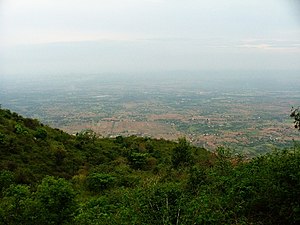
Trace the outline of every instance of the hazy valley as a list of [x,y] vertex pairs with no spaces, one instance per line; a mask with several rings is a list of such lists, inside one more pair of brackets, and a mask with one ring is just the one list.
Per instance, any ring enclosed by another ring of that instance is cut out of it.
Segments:
[[[71,134],[79,132],[84,129],[91,129],[101,136],[108,137],[137,135],[138,136],[160,138],[175,140],[179,137],[184,136],[194,144],[203,147],[213,150],[218,146],[226,146],[250,155],[269,151],[275,147],[290,147],[292,140],[299,140],[299,135],[292,127],[292,121],[289,117],[291,107],[299,105],[300,93],[298,89],[299,79],[296,74],[287,74],[291,79],[278,78],[287,72],[247,72],[243,73],[191,72],[171,72],[164,74],[131,75],[113,74],[108,76],[94,75],[75,75],[55,76],[48,80],[41,80],[37,77],[27,80],[20,79],[15,82],[5,81],[0,93],[0,97],[3,107],[9,108],[18,112],[25,116],[37,118],[44,123],[61,129]],[[259,78],[263,74],[266,78]]]

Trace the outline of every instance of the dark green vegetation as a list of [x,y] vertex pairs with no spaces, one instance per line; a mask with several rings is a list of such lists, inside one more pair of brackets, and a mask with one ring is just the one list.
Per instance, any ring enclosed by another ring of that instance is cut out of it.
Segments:
[[37,120],[25,118],[0,108],[0,224],[76,224],[80,225],[109,224],[245,224],[300,224],[300,147],[295,145],[291,150],[275,150],[271,153],[248,160],[238,155],[234,155],[227,148],[218,148],[214,154],[202,148],[192,146],[184,139],[179,139],[178,143],[170,141],[136,137],[98,138],[94,132],[88,130],[72,136],[59,130],[43,125]]
[[292,112],[290,116],[294,119],[294,127],[299,130],[300,130],[300,115],[299,108],[292,108]]

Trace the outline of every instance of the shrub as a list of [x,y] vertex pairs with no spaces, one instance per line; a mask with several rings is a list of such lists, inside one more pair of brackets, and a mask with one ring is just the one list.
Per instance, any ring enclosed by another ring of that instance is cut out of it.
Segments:
[[12,184],[15,182],[14,174],[10,171],[6,170],[2,170],[1,172],[0,170],[0,192],[4,191],[7,188]]
[[75,192],[69,182],[61,178],[56,179],[55,177],[48,176],[43,179],[41,184],[39,185],[35,194],[36,201],[39,207],[38,212],[39,213],[38,218],[37,224],[62,224],[66,221],[70,221],[72,218],[74,213],[77,206],[75,200]]
[[87,176],[87,186],[90,191],[97,193],[109,188],[112,187],[115,182],[116,178],[113,176],[109,174],[101,173],[93,173]]
[[45,140],[46,139],[48,135],[46,130],[42,128],[38,128],[35,133],[34,136],[39,139]]

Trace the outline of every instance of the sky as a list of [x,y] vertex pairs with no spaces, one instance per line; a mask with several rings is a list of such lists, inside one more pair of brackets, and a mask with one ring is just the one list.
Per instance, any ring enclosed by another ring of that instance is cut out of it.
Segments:
[[119,73],[142,72],[173,71],[232,70],[237,71],[260,70],[281,70],[300,71],[300,0],[186,0],[45,0],[0,0],[0,74],[4,76],[36,74],[41,76],[49,74],[86,73]]

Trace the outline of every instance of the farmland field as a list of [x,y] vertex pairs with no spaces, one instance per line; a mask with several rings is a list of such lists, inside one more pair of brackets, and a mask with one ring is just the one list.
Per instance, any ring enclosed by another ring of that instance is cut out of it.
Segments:
[[44,123],[64,130],[70,133],[77,133],[84,129],[91,129],[101,136],[108,137],[121,135],[125,136],[134,135],[169,139],[173,140],[185,135],[193,144],[214,150],[217,146],[224,145],[251,155],[267,152],[275,147],[292,146],[293,140],[299,140],[299,134],[293,127],[289,114],[292,106],[296,106],[300,104],[299,78],[293,81],[285,81],[273,79],[266,79],[262,80],[245,76],[241,78],[237,75],[230,78],[213,74],[198,76],[194,74],[178,75],[174,80],[171,74],[165,76],[150,76],[141,78],[137,75],[133,76],[122,76],[114,75],[109,78],[95,75],[85,76],[76,75],[52,78],[48,81],[40,79],[26,80],[21,79],[17,82],[4,81],[0,93],[0,102],[3,108],[9,108],[25,116],[37,118]]

